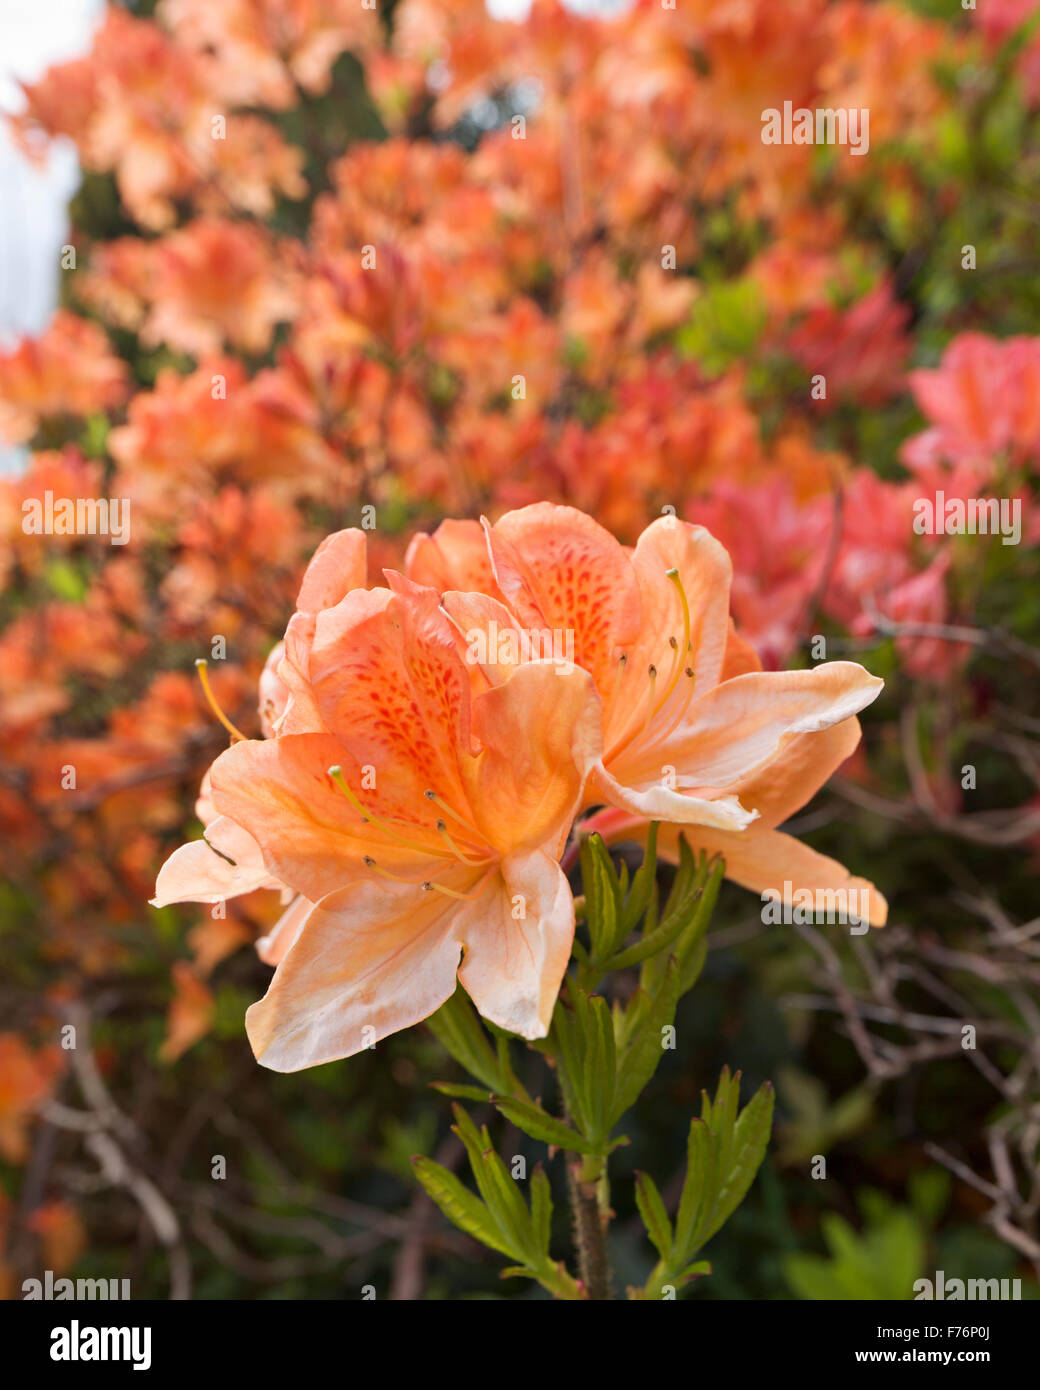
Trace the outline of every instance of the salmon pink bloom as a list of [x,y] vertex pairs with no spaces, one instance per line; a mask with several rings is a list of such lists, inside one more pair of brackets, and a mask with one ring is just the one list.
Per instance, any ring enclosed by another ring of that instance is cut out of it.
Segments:
[[[240,870],[258,875],[254,844],[268,883],[298,894],[291,926],[278,931],[276,974],[264,999],[247,1011],[247,1030],[258,1059],[275,1070],[291,1071],[349,1055],[435,1011],[461,983],[485,1018],[526,1038],[544,1037],[571,949],[574,926],[573,898],[558,861],[599,749],[599,715],[593,681],[578,667],[532,662],[506,683],[476,690],[436,591],[388,572],[389,588],[363,589],[362,534],[344,531],[326,541],[309,567],[276,676],[264,675],[272,739],[238,741],[215,762],[209,776],[215,819],[206,837],[244,836]],[[180,871],[192,850],[207,875],[213,862],[190,845],[175,854],[160,876],[160,885],[185,900],[210,887]]]
[[[601,698],[603,753],[585,791],[585,806],[608,804],[636,816],[733,832],[749,826],[760,813],[739,795],[747,786],[765,785],[795,739],[845,722],[875,698],[884,684],[856,663],[834,662],[799,671],[762,671],[757,656],[735,632],[728,613],[732,568],[727,551],[704,529],[667,516],[650,524],[630,551],[586,515],[570,508],[539,503],[507,514],[485,532],[494,578],[505,601],[446,591],[442,603],[482,669],[492,685],[512,678],[518,655],[551,637],[556,647],[572,648],[574,661],[592,675]],[[442,554],[458,533],[434,537]]]

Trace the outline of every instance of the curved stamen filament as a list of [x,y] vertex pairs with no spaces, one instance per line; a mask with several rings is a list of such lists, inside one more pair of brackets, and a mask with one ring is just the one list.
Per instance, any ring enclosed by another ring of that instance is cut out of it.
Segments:
[[205,697],[211,709],[219,721],[230,734],[235,741],[248,741],[247,737],[226,717],[219,705],[212,690],[208,676],[206,659],[196,659],[195,665]]
[[483,843],[484,839],[481,833],[472,822],[452,809],[438,794],[431,789],[427,789],[424,793],[425,797],[439,808],[445,815],[449,816],[469,832],[478,842]]
[[459,848],[451,836],[443,819],[438,819],[436,826],[437,831],[441,836],[453,854],[463,863],[467,865],[478,865],[486,861],[482,859],[475,859],[467,857]]
[[441,852],[429,846],[422,845],[401,835],[383,819],[375,815],[363,805],[347,784],[340,766],[336,764],[327,770],[328,775],[336,787],[362,817],[364,821],[371,823],[402,845],[415,852],[433,857],[444,857]]
[[650,681],[650,692],[647,712],[641,732],[645,734],[656,711],[655,699],[654,699],[657,675],[657,669],[655,665],[651,665],[648,669],[648,673]]
[[422,888],[426,891],[437,891],[455,899],[467,901],[474,901],[480,898],[485,891],[490,880],[490,873],[486,874],[480,887],[475,893],[464,893],[432,881],[427,881],[422,884]]
[[627,653],[622,653],[619,659],[612,689],[603,717],[603,723],[604,731],[608,728],[613,715],[621,684],[622,677],[627,668],[628,658]]
[[383,868],[368,854],[363,857],[363,862],[366,867],[374,871],[383,877],[393,882],[415,886],[413,881],[391,873]]
[[675,586],[678,592],[683,614],[683,635],[680,643],[675,644],[679,659],[673,665],[668,686],[661,703],[662,707],[666,704],[674,690],[679,677],[680,664],[691,647],[691,630],[692,622],[688,599],[677,567],[666,571],[666,576]]
[[678,701],[676,710],[666,726],[660,731],[660,737],[663,741],[670,736],[682,721],[686,714],[695,689],[695,672],[692,667],[687,666],[684,673],[688,683],[685,696]]

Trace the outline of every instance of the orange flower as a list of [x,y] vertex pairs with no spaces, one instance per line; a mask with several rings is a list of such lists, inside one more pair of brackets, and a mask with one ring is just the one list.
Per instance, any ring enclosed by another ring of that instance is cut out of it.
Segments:
[[544,1037],[570,952],[574,925],[573,897],[557,863],[598,751],[599,720],[592,681],[579,669],[530,664],[504,684],[476,691],[436,592],[389,572],[390,589],[363,590],[362,533],[343,532],[327,539],[308,569],[278,672],[286,690],[273,698],[273,739],[236,742],[211,768],[210,787],[215,811],[206,838],[226,854],[231,835],[240,838],[241,861],[232,867],[201,845],[185,846],[163,867],[155,901],[206,900],[238,872],[254,886],[285,886],[299,894],[291,926],[275,928],[278,967],[267,995],[247,1013],[247,1031],[258,1058],[273,1069],[291,1071],[351,1054],[435,1011],[461,982],[486,1018],[525,1037]]
[[67,311],[59,310],[44,333],[37,338],[24,337],[15,349],[0,356],[0,438],[9,443],[19,443],[31,438],[42,418],[67,414],[81,416],[121,403],[127,390],[127,370],[125,364],[111,353],[106,336],[98,326]]
[[[583,513],[544,503],[511,512],[486,531],[494,576],[507,604],[480,595],[445,593],[444,605],[492,684],[510,679],[528,636],[528,653],[536,633],[543,652],[547,634],[593,677],[602,702],[602,756],[586,791],[586,805],[608,803],[638,816],[733,831],[747,827],[759,813],[744,806],[738,790],[770,776],[797,737],[843,723],[878,696],[883,683],[854,662],[825,663],[808,670],[763,672],[756,654],[735,633],[728,613],[732,563],[723,547],[704,529],[666,516],[648,526],[631,552]],[[452,540],[437,534],[441,550]]]

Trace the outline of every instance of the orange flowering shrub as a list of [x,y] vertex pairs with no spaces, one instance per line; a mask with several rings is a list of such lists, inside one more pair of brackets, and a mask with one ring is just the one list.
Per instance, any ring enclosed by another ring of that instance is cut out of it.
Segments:
[[[376,10],[349,0],[161,0],[147,16],[107,3],[89,52],[30,81],[12,129],[30,156],[70,139],[84,171],[60,265],[61,307],[42,331],[0,349],[0,438],[16,461],[0,482],[0,848],[7,881],[0,916],[26,924],[10,986],[10,1104],[0,1103],[0,1214],[19,1268],[50,1237],[74,1253],[79,1195],[47,1168],[35,1219],[3,1198],[19,1191],[28,1136],[57,1124],[51,1093],[162,1086],[240,1043],[243,1008],[256,1054],[281,1071],[343,1056],[437,1011],[459,982],[491,1025],[540,1041],[558,1009],[581,1011],[562,983],[574,950],[596,953],[567,877],[579,856],[573,823],[612,847],[636,844],[681,885],[716,854],[744,888],[871,889],[870,922],[927,917],[923,878],[978,902],[982,884],[1004,881],[1027,921],[1020,857],[1040,836],[1030,684],[1035,676],[1035,489],[1040,456],[1040,305],[1029,269],[1034,230],[1022,174],[1035,154],[1040,85],[1033,0],[1006,0],[940,20],[903,1],[636,0],[608,18],[537,0],[524,19],[494,19],[483,0],[403,0]],[[862,143],[765,138],[769,111],[870,113]],[[48,1039],[84,1003],[98,1022],[94,1072],[51,1068]],[[570,635],[566,674],[521,657],[525,633]],[[805,811],[806,839],[783,828],[830,779],[842,815]],[[517,1116],[532,1098],[495,1073]],[[562,1297],[574,1290],[540,1263],[535,1277]],[[104,1048],[124,1022],[134,1041],[117,1057]],[[511,915],[517,894],[538,906],[523,923]],[[645,998],[664,986],[648,965]]]

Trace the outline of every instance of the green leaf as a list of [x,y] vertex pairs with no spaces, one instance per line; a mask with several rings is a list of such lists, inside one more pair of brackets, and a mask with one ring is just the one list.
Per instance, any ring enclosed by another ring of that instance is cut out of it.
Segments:
[[617,1070],[617,1079],[610,1121],[611,1129],[635,1102],[654,1073],[663,1056],[662,1033],[664,1028],[673,1024],[679,996],[680,974],[677,962],[671,958],[659,989],[646,1006],[642,998],[634,997],[629,1006],[636,1016],[633,1020],[634,1026],[626,1026],[625,1035],[629,1040],[620,1055]]
[[579,1153],[591,1153],[595,1151],[593,1146],[584,1136],[571,1126],[547,1113],[541,1107],[509,1097],[503,1097],[492,1094],[490,1100],[512,1123],[532,1137],[555,1147]]
[[676,1222],[675,1249],[682,1263],[688,1261],[720,1229],[746,1195],[766,1153],[772,1118],[774,1099],[772,1086],[767,1081],[738,1116],[740,1073],[732,1077],[724,1067],[713,1103],[704,1095],[701,1118],[692,1120],[687,1143],[687,1168]]
[[449,1097],[474,1101],[478,1103],[488,1103],[490,1092],[476,1087],[460,1084],[435,1082],[431,1084],[431,1088]]
[[638,1208],[649,1237],[663,1260],[667,1260],[672,1249],[673,1239],[672,1227],[662,1198],[652,1178],[644,1172],[637,1172],[636,1177],[636,1199]]
[[463,989],[459,987],[451,998],[426,1020],[431,1030],[452,1057],[491,1091],[508,1091],[512,1089],[507,1079],[502,1074],[500,1064],[476,1012]]
[[467,1233],[498,1252],[515,1258],[516,1254],[503,1239],[486,1206],[464,1186],[460,1180],[446,1168],[427,1157],[417,1156],[412,1161],[416,1177],[427,1193],[452,1223]]
[[533,1228],[538,1249],[548,1255],[551,1241],[551,1228],[553,1207],[550,1182],[540,1162],[532,1173],[530,1202]]
[[590,937],[591,955],[594,960],[610,953],[617,938],[620,903],[620,891],[618,881],[606,847],[600,835],[594,834],[586,837],[581,842],[580,855],[586,910],[586,920]]

